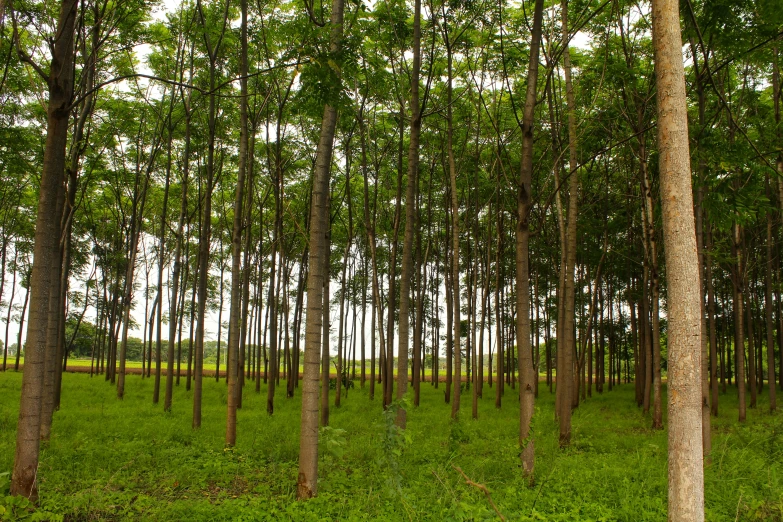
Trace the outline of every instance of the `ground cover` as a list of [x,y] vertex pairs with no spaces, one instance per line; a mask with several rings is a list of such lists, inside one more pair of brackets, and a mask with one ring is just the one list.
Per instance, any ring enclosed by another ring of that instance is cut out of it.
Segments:
[[[470,419],[469,394],[465,394],[461,421],[452,423],[441,389],[423,385],[421,407],[409,410],[408,430],[402,435],[394,429],[391,415],[383,416],[379,400],[369,401],[367,389],[351,389],[341,408],[331,408],[331,428],[322,432],[318,499],[295,502],[300,403],[279,393],[274,417],[265,414],[265,397],[247,388],[238,418],[238,443],[235,449],[224,449],[226,383],[204,379],[203,427],[196,432],[191,429],[192,393],[177,386],[171,414],[151,404],[152,381],[129,375],[123,402],[116,399],[115,390],[100,377],[65,373],[61,410],[55,414],[52,440],[43,447],[39,473],[42,512],[62,515],[65,520],[498,520],[490,504],[480,489],[466,484],[457,467],[473,481],[486,485],[500,512],[509,520],[596,521],[657,521],[666,519],[666,433],[649,429],[652,420],[634,406],[632,384],[592,397],[573,413],[574,444],[564,451],[557,448],[557,429],[553,417],[553,397],[542,385],[534,423],[537,459],[534,485],[524,481],[518,461],[518,410],[514,390],[508,387],[501,411],[494,408],[494,390],[486,386],[477,421]],[[764,398],[742,426],[738,424],[736,394],[731,390],[720,398],[720,418],[714,419],[713,462],[706,470],[706,520],[783,520],[783,415],[769,415]],[[12,469],[21,374],[0,373],[0,474]],[[0,475],[0,499],[7,494],[7,475]],[[17,515],[29,512],[16,508]]]

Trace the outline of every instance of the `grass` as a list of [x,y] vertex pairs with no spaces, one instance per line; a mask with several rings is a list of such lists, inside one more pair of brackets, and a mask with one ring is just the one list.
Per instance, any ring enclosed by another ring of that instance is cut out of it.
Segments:
[[[494,409],[494,389],[487,389],[479,405],[479,421],[470,419],[470,393],[463,394],[461,421],[450,422],[450,407],[444,404],[442,391],[423,384],[421,407],[409,409],[407,433],[400,435],[382,413],[380,400],[369,401],[367,389],[351,389],[341,408],[331,408],[331,430],[324,433],[319,468],[319,497],[307,502],[296,502],[300,401],[277,394],[275,415],[265,413],[265,396],[247,388],[238,418],[238,443],[235,449],[224,449],[226,385],[205,378],[203,428],[191,430],[192,393],[177,387],[171,414],[151,403],[152,381],[129,375],[123,402],[116,399],[114,389],[101,378],[65,373],[62,409],[55,414],[52,439],[42,449],[39,474],[42,511],[63,515],[66,520],[433,520],[494,520],[498,519],[481,490],[467,485],[454,466],[460,467],[471,480],[486,485],[499,509],[509,520],[592,521],[657,521],[666,519],[667,465],[666,432],[650,430],[651,421],[633,403],[633,385],[625,385],[586,401],[573,414],[573,445],[564,451],[557,448],[557,427],[553,418],[553,397],[542,385],[535,416],[536,470],[532,487],[522,476],[518,458],[518,409],[514,390],[507,389],[502,410]],[[783,415],[770,415],[764,394],[744,425],[737,424],[737,402],[733,392],[720,396],[720,417],[713,420],[713,463],[706,468],[706,507],[708,521],[783,520]],[[12,469],[21,375],[8,371],[0,376],[0,474]]]

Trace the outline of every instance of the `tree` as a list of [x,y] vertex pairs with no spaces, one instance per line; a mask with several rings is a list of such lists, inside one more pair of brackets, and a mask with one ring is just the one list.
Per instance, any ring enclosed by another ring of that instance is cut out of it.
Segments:
[[701,300],[690,165],[685,82],[678,2],[670,0],[655,0],[652,5],[653,35],[658,93],[658,145],[660,152],[660,170],[665,256],[668,278],[668,326],[669,376],[668,382],[669,446],[669,521],[704,521],[704,476],[702,459],[701,374]]
[[[307,499],[317,495],[318,448],[318,375],[323,315],[323,294],[324,280],[329,277],[323,260],[327,257],[326,246],[329,218],[329,173],[331,167],[334,137],[337,120],[337,109],[333,104],[336,100],[328,100],[324,107],[320,136],[316,153],[310,219],[310,251],[308,264],[309,268],[307,283],[307,311],[305,333],[305,350],[300,441],[299,472],[297,482],[297,499]],[[342,49],[344,0],[333,0],[330,23],[329,53],[336,57]],[[339,85],[339,75],[331,79]],[[322,370],[328,373],[328,365]]]
[[537,96],[538,61],[543,13],[543,0],[535,0],[529,62],[528,66],[526,95],[522,123],[523,140],[522,147],[522,158],[518,186],[516,237],[516,334],[518,358],[520,406],[520,423],[519,442],[522,450],[521,457],[524,473],[531,477],[534,470],[534,446],[531,430],[531,424],[534,411],[534,381],[537,377],[533,369],[530,326],[529,251],[529,220],[533,201],[532,190],[534,114]]
[[[63,0],[60,6],[57,24],[53,37],[51,62],[48,75],[35,65],[36,70],[45,77],[49,90],[47,109],[47,134],[39,196],[34,252],[35,261],[30,282],[31,292],[26,354],[18,425],[16,450],[10,492],[36,501],[38,496],[37,473],[39,453],[41,417],[46,361],[54,362],[50,355],[55,348],[47,342],[47,316],[52,288],[59,285],[59,244],[57,202],[60,198],[65,165],[65,152],[68,133],[69,110],[74,90],[73,77],[74,47],[73,43],[75,23],[78,13],[78,3],[74,0]],[[20,49],[20,56],[26,57]]]

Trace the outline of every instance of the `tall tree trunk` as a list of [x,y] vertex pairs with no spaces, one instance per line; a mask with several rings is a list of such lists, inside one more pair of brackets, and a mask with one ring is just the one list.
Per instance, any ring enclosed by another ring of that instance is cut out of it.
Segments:
[[[168,340],[166,385],[164,401],[164,411],[170,411],[172,406],[173,394],[175,354],[175,341],[178,331],[178,314],[182,315],[180,303],[180,279],[182,248],[185,237],[185,225],[188,207],[187,203],[188,189],[190,143],[190,121],[189,100],[186,98],[185,105],[186,124],[185,135],[185,142],[183,154],[183,164],[182,193],[179,213],[171,281],[171,290],[169,316],[169,329]],[[177,382],[179,382],[179,366],[177,372]]]
[[[770,412],[776,411],[776,389],[775,358],[774,351],[775,347],[774,336],[772,286],[773,288],[772,271],[773,255],[772,251],[773,247],[773,224],[772,213],[768,211],[766,222],[766,236],[765,291],[765,319],[768,373],[767,379],[768,383],[769,402]],[[767,173],[766,180],[766,191],[768,199],[772,199],[769,175]]]
[[[60,264],[57,206],[62,188],[68,130],[69,107],[73,93],[74,31],[79,3],[74,0],[62,0],[56,30],[51,43],[52,57],[48,81],[49,97],[47,107],[47,134],[44,152],[43,169],[41,175],[34,247],[34,261],[30,285],[31,290],[30,317],[28,323],[27,346],[17,427],[14,465],[9,493],[36,501],[38,497],[37,475],[39,455],[42,400],[46,359],[54,347],[48,344],[46,332],[51,290],[59,283],[56,267]],[[20,342],[18,352],[22,351]]]
[[130,312],[132,307],[133,285],[135,274],[135,267],[139,242],[142,231],[144,210],[151,173],[157,149],[157,142],[154,146],[145,168],[145,180],[140,188],[142,169],[137,166],[136,179],[136,187],[134,188],[133,207],[131,218],[130,238],[128,244],[128,256],[122,303],[123,318],[122,323],[122,334],[119,357],[119,368],[117,382],[117,397],[122,400],[124,396],[126,357],[129,325],[130,325]]
[[[7,368],[8,342],[9,336],[9,329],[11,320],[11,316],[16,289],[16,285],[18,270],[18,249],[15,248],[13,265],[14,264],[11,289],[11,296],[8,303],[8,310],[6,320],[5,336],[3,346],[3,358],[2,371],[5,372]],[[17,351],[21,350],[19,343],[17,346]]]
[[[780,63],[780,53],[777,44],[774,48],[773,73],[773,100],[777,143],[783,143],[783,119],[781,116],[781,86]],[[779,324],[778,328],[779,346],[779,355],[780,359],[779,364],[779,385],[783,389],[783,314],[780,309],[781,305],[781,298],[780,289],[776,293],[776,300],[779,311],[778,312]],[[779,148],[776,160],[776,167],[778,175],[778,203],[780,212],[783,214],[783,147]],[[780,283],[780,269],[778,265],[777,271],[778,275],[778,283]],[[772,369],[771,371],[774,376],[774,365],[771,365]],[[774,382],[774,377],[770,382]]]
[[[24,328],[24,319],[26,315],[31,291],[29,282],[25,292],[25,296],[21,313],[18,333],[17,338],[17,347],[14,370],[18,373],[20,364],[20,356],[23,350],[22,339],[22,335]],[[29,338],[25,340],[25,347],[29,346]]]
[[[400,289],[398,359],[396,397],[398,401],[402,399],[407,391],[408,383],[408,355],[410,332],[409,324],[410,318],[410,305],[411,281],[413,273],[414,225],[416,220],[419,159],[419,140],[421,124],[419,96],[419,76],[421,64],[421,0],[414,0],[413,61],[411,73],[411,123],[407,170],[407,178],[405,202],[406,208],[406,218],[404,232]],[[404,430],[407,421],[406,410],[399,405],[397,411],[396,425]]]
[[672,0],[654,0],[652,6],[653,37],[658,98],[658,144],[660,152],[660,177],[665,258],[668,275],[668,335],[669,357],[668,373],[669,521],[704,521],[704,485],[701,414],[701,332],[699,276],[690,168],[685,83],[678,1]]
[[[715,298],[712,277],[712,236],[711,225],[708,224],[706,237],[705,274],[705,279],[707,290],[707,300],[708,298],[707,310],[709,323],[710,363],[711,398],[710,405],[712,415],[718,417],[718,385],[717,372],[718,366],[717,331],[715,315]],[[723,380],[723,369],[721,369],[721,380]],[[722,360],[722,349],[721,351],[721,362]]]
[[[364,224],[367,235],[371,259],[372,284],[371,329],[371,344],[370,348],[371,354],[370,385],[369,397],[374,400],[376,379],[376,362],[375,333],[377,328],[382,353],[385,345],[383,323],[383,316],[380,304],[381,295],[380,294],[376,250],[375,223],[375,206],[371,219],[370,212],[368,160],[367,155],[367,132],[364,120],[364,105],[359,112],[358,121],[360,132],[361,154],[361,163],[364,192]],[[374,191],[375,200],[377,198],[377,191],[378,181],[376,177]]]
[[452,87],[453,73],[453,49],[454,43],[447,26],[446,14],[444,9],[443,16],[443,32],[447,54],[447,152],[450,184],[451,240],[451,275],[452,311],[453,315],[452,322],[453,333],[452,348],[454,360],[454,370],[453,393],[451,413],[452,419],[457,419],[460,407],[461,375],[461,316],[459,239],[460,228],[458,192],[456,182],[457,172],[453,149]]
[[[320,426],[323,427],[329,426],[329,414],[330,364],[331,360],[330,347],[330,323],[331,319],[330,310],[330,289],[331,275],[330,271],[331,261],[331,224],[329,223],[326,235],[325,246],[326,252],[324,258],[324,270],[325,274],[324,278],[323,299],[322,308],[323,312],[321,344],[321,384],[320,407]],[[327,194],[327,212],[330,212],[331,202],[331,193]]]
[[[313,191],[310,224],[310,259],[309,263],[304,377],[303,381],[299,471],[297,482],[297,499],[311,498],[317,494],[318,445],[318,375],[322,322],[324,314],[323,303],[323,286],[329,276],[326,270],[328,257],[327,242],[329,219],[329,175],[338,110],[330,104],[325,104],[313,178]],[[343,21],[343,0],[333,0],[331,15],[330,52],[337,55],[342,47]]]
[[521,457],[524,474],[531,478],[534,470],[534,446],[531,426],[534,409],[534,373],[532,365],[531,340],[529,316],[530,303],[529,290],[529,219],[532,206],[533,136],[534,131],[533,122],[536,99],[538,72],[538,61],[542,27],[543,7],[543,0],[535,0],[527,80],[527,85],[522,124],[523,139],[521,164],[518,188],[516,238],[516,333],[518,355],[520,411],[519,443],[522,450]]
[[662,412],[661,358],[660,345],[659,306],[659,280],[658,257],[653,208],[652,188],[649,178],[646,159],[646,149],[642,135],[639,155],[641,168],[642,188],[644,199],[644,224],[646,231],[645,235],[649,246],[650,279],[652,299],[651,304],[652,354],[653,396],[653,420],[652,425],[653,429],[662,429],[663,425]]
[[[172,154],[173,126],[170,120],[171,116],[169,112],[168,138],[166,172],[166,176],[165,180],[163,206],[161,214],[161,219],[158,256],[158,305],[155,318],[157,326],[155,345],[155,357],[156,361],[154,386],[153,393],[153,404],[159,403],[162,356],[162,313],[164,292],[163,291],[163,275],[165,263],[165,246],[168,203],[172,161]],[[169,320],[174,324],[176,315],[172,315]],[[172,342],[169,340],[169,352],[172,348]],[[175,97],[172,91],[172,105]],[[170,302],[170,309],[174,306]],[[171,334],[168,339],[173,340]]]
[[[708,338],[707,325],[707,306],[705,302],[708,293],[705,280],[705,267],[707,260],[705,252],[704,215],[702,205],[704,193],[704,178],[706,171],[706,164],[705,154],[698,155],[697,174],[700,185],[697,191],[695,213],[697,246],[698,250],[701,300],[702,336],[702,359],[701,363],[702,375],[702,413],[703,447],[704,454],[709,463],[711,448],[710,389],[710,375],[708,357],[709,353],[708,342],[714,340],[711,334]],[[696,86],[698,101],[699,126],[703,129],[706,124],[705,112],[706,104],[702,73],[699,69],[698,56],[692,36],[690,46],[693,53]],[[697,147],[701,147],[698,140]]]
[[569,47],[568,0],[561,0],[563,63],[565,81],[568,119],[569,155],[569,198],[567,213],[566,246],[564,289],[564,319],[563,326],[565,338],[564,349],[562,356],[563,387],[559,415],[559,442],[561,447],[569,446],[571,437],[571,409],[576,393],[574,385],[574,364],[573,355],[576,348],[575,328],[575,289],[574,274],[576,262],[578,199],[579,184],[577,166],[576,106],[571,75],[571,60]]
[[236,444],[239,368],[239,348],[242,331],[241,325],[243,274],[241,265],[242,251],[242,224],[244,213],[243,205],[245,197],[244,193],[247,170],[248,148],[247,82],[248,28],[248,11],[247,0],[241,0],[240,71],[240,120],[239,165],[234,204],[234,215],[231,239],[232,260],[228,343],[226,348],[227,354],[226,376],[228,387],[227,397],[226,446],[232,446]]
[[503,215],[499,201],[499,185],[496,190],[497,208],[496,228],[497,240],[497,244],[495,260],[495,307],[496,341],[497,346],[496,353],[496,367],[497,382],[495,392],[495,405],[496,409],[500,409],[502,405],[502,399],[504,382],[504,356],[502,312],[502,304],[500,296],[502,277],[501,257],[503,248],[502,242],[503,232]]
[[734,286],[734,313],[735,333],[734,346],[736,363],[735,368],[735,380],[738,391],[739,401],[739,421],[743,423],[746,419],[745,357],[744,342],[744,310],[744,262],[741,237],[742,233],[740,225],[736,223],[733,226],[732,249],[736,260],[735,273],[733,278]]
[[697,246],[698,250],[700,287],[700,294],[701,340],[702,344],[701,361],[702,421],[702,440],[704,456],[708,463],[710,462],[711,446],[710,392],[709,381],[709,362],[708,357],[709,353],[708,344],[709,338],[707,330],[706,297],[705,271],[704,230],[702,205],[703,197],[703,187],[698,187],[696,194],[695,213]]
[[[206,181],[202,222],[199,241],[199,254],[198,287],[197,291],[198,299],[198,327],[196,331],[194,369],[193,415],[192,426],[195,430],[201,427],[204,343],[205,329],[206,308],[208,297],[208,284],[210,260],[212,205],[212,196],[215,173],[215,161],[214,157],[216,134],[216,119],[217,115],[215,87],[216,77],[216,64],[227,22],[228,10],[230,2],[226,0],[223,28],[217,42],[213,43],[206,30],[204,32],[204,40],[209,57],[209,79],[208,140],[207,144]],[[206,29],[206,23],[200,2],[197,5],[202,25]]]
[[[748,355],[747,365],[748,367],[748,380],[750,395],[750,401],[749,408],[756,409],[757,397],[756,353],[756,342],[754,332],[753,307],[752,291],[749,283],[751,279],[748,277],[743,285],[745,289],[745,306],[747,331]],[[747,251],[743,246],[743,251]]]

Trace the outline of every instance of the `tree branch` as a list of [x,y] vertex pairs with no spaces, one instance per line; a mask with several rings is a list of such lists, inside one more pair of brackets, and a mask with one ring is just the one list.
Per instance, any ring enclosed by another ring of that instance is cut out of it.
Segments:
[[453,465],[451,466],[461,474],[465,481],[467,485],[475,487],[483,492],[491,506],[501,520],[501,521],[505,522],[506,520],[505,516],[501,513],[491,497],[491,495],[487,487],[483,484],[477,483],[471,480],[463,471],[460,467]]

